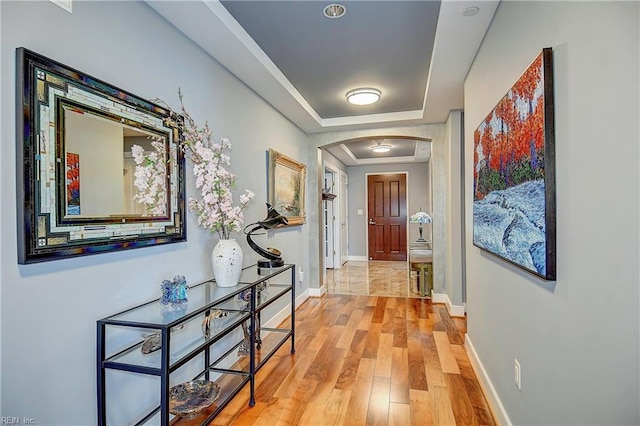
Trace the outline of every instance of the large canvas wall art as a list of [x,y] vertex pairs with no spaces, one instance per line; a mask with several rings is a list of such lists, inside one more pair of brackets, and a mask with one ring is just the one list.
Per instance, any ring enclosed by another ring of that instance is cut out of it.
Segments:
[[473,209],[473,244],[546,280],[554,280],[556,272],[555,211],[555,169],[553,81],[552,49],[546,47],[527,69],[474,132]]

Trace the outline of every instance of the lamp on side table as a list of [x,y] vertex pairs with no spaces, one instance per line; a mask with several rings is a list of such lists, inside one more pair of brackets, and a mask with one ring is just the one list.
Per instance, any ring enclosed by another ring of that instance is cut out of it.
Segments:
[[432,219],[428,213],[424,212],[420,210],[411,216],[410,221],[412,223],[419,223],[419,237],[418,242],[423,242],[427,241],[423,237],[423,224],[432,222]]

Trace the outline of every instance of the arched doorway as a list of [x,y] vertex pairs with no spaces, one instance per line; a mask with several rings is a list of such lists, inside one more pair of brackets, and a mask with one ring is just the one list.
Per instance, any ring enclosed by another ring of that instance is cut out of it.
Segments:
[[[310,231],[310,238],[311,252],[318,252],[318,256],[310,259],[310,273],[318,284],[318,289],[310,288],[311,295],[319,295],[323,293],[322,285],[324,277],[324,268],[323,225],[321,216],[322,208],[321,201],[322,183],[324,179],[325,152],[328,147],[343,144],[349,141],[382,138],[391,138],[430,142],[432,144],[440,144],[443,138],[444,125],[421,125],[401,128],[370,130],[363,130],[325,133],[310,135],[309,152],[309,203],[317,202],[316,213],[309,209],[310,220],[318,225],[317,232]],[[354,213],[350,202],[362,192],[353,190],[354,182],[349,175],[349,205],[350,212],[349,217],[357,216],[358,212]],[[442,207],[435,206],[437,204],[444,205],[444,200],[437,200],[437,194],[433,194],[429,191],[428,197],[433,199],[432,205],[433,209],[440,212],[436,217],[442,214]],[[433,232],[434,246],[439,237],[444,238],[444,232],[439,233],[435,230],[441,225],[434,224]],[[435,172],[435,165],[428,170],[432,183]],[[350,248],[355,244],[350,237],[349,244]],[[423,201],[422,206],[428,205],[427,201]],[[349,237],[355,234],[350,229]],[[434,252],[434,264],[437,258]],[[349,256],[350,260],[352,255],[350,250]],[[415,206],[416,210],[421,206]],[[444,249],[440,254],[444,255]],[[413,232],[418,233],[416,228]]]

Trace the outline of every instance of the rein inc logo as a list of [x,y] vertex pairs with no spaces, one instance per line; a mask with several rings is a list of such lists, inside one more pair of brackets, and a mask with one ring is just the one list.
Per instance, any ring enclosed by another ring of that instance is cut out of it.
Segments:
[[34,425],[36,424],[35,419],[27,417],[15,417],[4,416],[0,417],[0,425]]

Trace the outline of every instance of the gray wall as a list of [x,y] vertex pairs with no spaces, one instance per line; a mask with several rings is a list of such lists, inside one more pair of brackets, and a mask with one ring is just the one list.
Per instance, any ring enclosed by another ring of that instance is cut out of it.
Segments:
[[445,148],[447,182],[446,201],[446,261],[446,271],[445,275],[446,291],[452,305],[461,306],[465,301],[464,241],[463,226],[464,217],[463,206],[463,161],[464,139],[462,122],[463,116],[462,111],[451,111],[445,126]]
[[325,150],[324,149],[322,153],[323,159],[323,161],[346,173],[347,171],[347,166],[334,156],[332,154]]
[[[349,226],[349,256],[365,257],[367,253],[367,180],[366,175],[371,174],[391,172],[408,172],[407,187],[408,191],[407,206],[408,215],[415,213],[422,207],[423,211],[432,214],[429,188],[431,181],[430,176],[429,163],[414,163],[412,164],[397,164],[362,166],[351,166],[347,167],[349,179],[349,204],[348,208]],[[417,224],[408,224],[407,231],[409,240],[416,240],[420,237]],[[423,236],[427,241],[431,241],[431,223],[423,226]],[[362,210],[364,215],[358,215],[356,210]]]
[[[639,358],[639,146],[639,2],[541,2],[501,2],[465,83],[466,222],[468,335],[511,423],[522,425],[588,425],[640,425]],[[472,186],[473,132],[543,47],[553,47],[555,83],[557,242],[557,282],[545,282],[485,253],[472,245]],[[518,390],[513,383],[514,357],[521,361],[522,391]]]
[[[2,1],[0,5],[1,27],[1,120],[0,141],[2,148],[0,167],[4,174],[0,183],[1,241],[1,362],[2,416],[27,416],[42,425],[87,425],[96,423],[95,380],[96,320],[159,295],[161,281],[180,273],[192,284],[210,277],[210,252],[217,239],[197,226],[192,213],[188,213],[188,242],[18,267],[16,254],[15,109],[15,48],[23,46],[146,98],[161,97],[177,108],[177,88],[181,87],[185,95],[185,103],[196,120],[203,124],[206,119],[217,137],[227,136],[232,144],[230,170],[238,175],[238,190],[250,189],[257,193],[245,215],[247,223],[264,218],[266,197],[266,150],[271,147],[295,159],[304,160],[306,156],[306,136],[168,23],[143,2],[74,2],[72,15],[47,1],[12,2]],[[131,406],[114,406],[112,424],[131,424],[135,415],[156,396],[158,385],[119,372],[117,393],[130,398]],[[294,263],[308,271],[308,225],[275,232],[269,236],[269,245],[281,248],[287,262]],[[257,257],[237,234],[245,253],[245,264],[250,265]],[[187,173],[187,196],[195,193],[193,175]],[[142,395],[136,392],[141,381],[151,386],[152,391]],[[298,290],[300,294],[308,287],[309,273]]]

